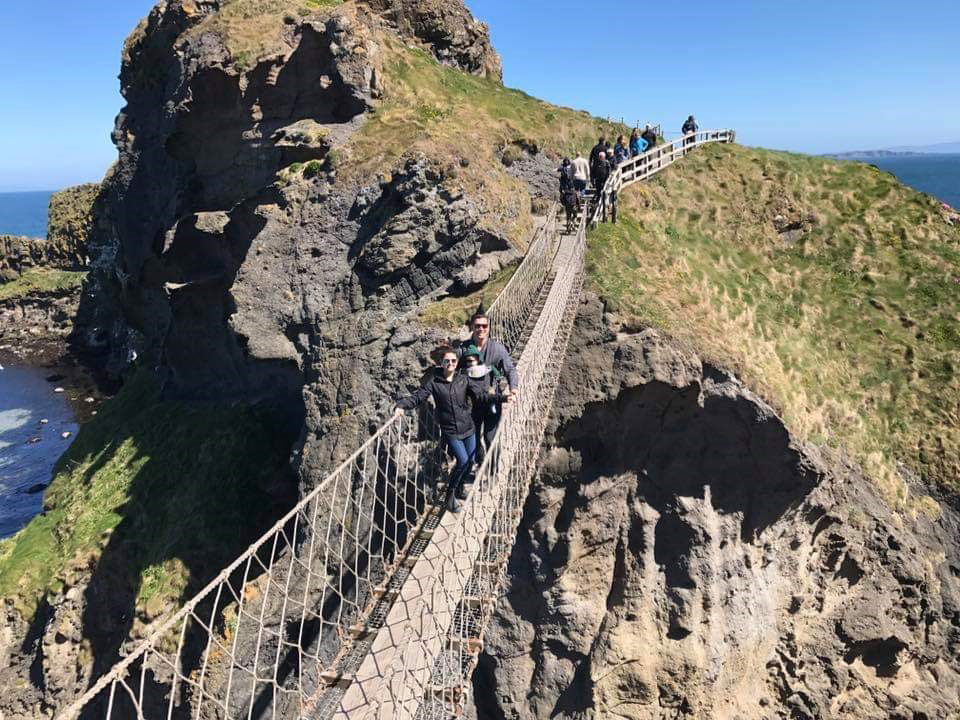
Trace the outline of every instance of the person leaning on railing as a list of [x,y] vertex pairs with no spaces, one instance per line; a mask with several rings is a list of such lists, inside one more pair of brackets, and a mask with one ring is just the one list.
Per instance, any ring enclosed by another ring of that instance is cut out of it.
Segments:
[[619,135],[614,150],[614,160],[615,166],[618,166],[630,158],[630,150],[623,135]]
[[638,128],[634,128],[631,134],[629,144],[630,156],[635,157],[643,153],[646,149],[648,144],[647,141],[640,136]]
[[486,401],[475,386],[471,385],[465,375],[457,372],[459,360],[457,351],[445,344],[431,352],[431,358],[437,365],[420,388],[411,394],[398,400],[396,404],[395,413],[402,416],[406,411],[417,407],[431,397],[434,401],[437,422],[449,450],[456,460],[456,464],[451,474],[447,489],[446,508],[454,513],[458,511],[457,495],[465,496],[463,482],[466,474],[474,462],[476,451],[476,428],[473,418],[473,407]]

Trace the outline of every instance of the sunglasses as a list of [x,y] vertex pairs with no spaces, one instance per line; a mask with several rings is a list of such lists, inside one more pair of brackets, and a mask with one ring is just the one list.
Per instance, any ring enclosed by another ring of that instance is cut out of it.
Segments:
[[441,362],[443,363],[441,364],[448,365],[452,364],[454,365],[458,363],[457,359],[448,359],[444,358]]
[[473,325],[474,329],[484,329],[489,327],[489,323],[476,323]]

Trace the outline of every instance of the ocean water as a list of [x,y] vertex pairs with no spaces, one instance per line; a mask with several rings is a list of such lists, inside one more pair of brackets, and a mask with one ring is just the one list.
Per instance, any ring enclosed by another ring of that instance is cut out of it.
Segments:
[[903,183],[937,198],[960,210],[960,154],[925,155],[871,158],[865,161],[893,174]]
[[48,207],[52,191],[38,191],[35,192],[0,193],[0,234],[23,235],[31,237],[45,237],[47,230]]
[[[0,539],[10,536],[27,524],[42,509],[43,489],[51,480],[53,467],[60,456],[70,445],[78,429],[74,413],[64,393],[55,393],[56,384],[47,380],[47,371],[26,367],[6,366],[0,372]],[[70,438],[62,439],[62,432],[70,432]]]

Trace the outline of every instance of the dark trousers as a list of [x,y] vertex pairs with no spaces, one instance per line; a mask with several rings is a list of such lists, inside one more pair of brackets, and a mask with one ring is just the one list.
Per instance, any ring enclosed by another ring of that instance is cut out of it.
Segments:
[[476,410],[473,415],[474,422],[477,432],[478,443],[482,441],[482,447],[478,447],[478,459],[491,446],[495,436],[502,413],[502,404],[498,402],[491,402],[484,408]]
[[447,492],[453,492],[459,487],[470,468],[476,455],[477,443],[477,435],[471,435],[464,439],[460,439],[445,435],[444,438],[451,453],[456,458],[456,464],[451,474]]

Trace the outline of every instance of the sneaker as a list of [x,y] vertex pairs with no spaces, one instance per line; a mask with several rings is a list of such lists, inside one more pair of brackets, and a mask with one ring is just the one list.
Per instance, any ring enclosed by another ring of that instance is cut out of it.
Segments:
[[450,512],[456,513],[460,511],[460,507],[458,502],[455,493],[449,493],[447,497],[446,504],[446,510]]

